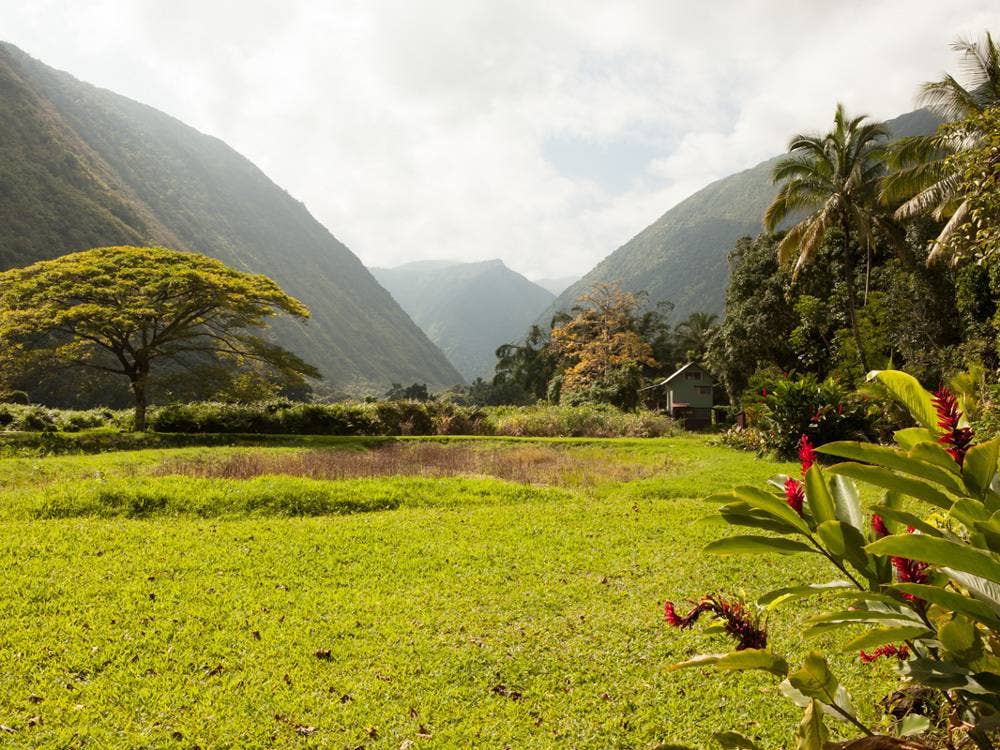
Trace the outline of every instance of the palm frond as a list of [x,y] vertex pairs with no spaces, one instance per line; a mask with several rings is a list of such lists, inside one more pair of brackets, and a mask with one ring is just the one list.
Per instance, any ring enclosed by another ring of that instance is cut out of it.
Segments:
[[947,223],[932,243],[927,262],[932,265],[946,258],[950,258],[953,264],[960,260],[962,253],[957,250],[950,241],[952,236],[964,221],[968,214],[969,206],[967,201],[963,201],[954,212]]
[[925,188],[904,203],[894,212],[893,217],[896,221],[901,221],[932,212],[940,205],[950,200],[955,194],[958,187],[959,179],[957,175],[951,174]]

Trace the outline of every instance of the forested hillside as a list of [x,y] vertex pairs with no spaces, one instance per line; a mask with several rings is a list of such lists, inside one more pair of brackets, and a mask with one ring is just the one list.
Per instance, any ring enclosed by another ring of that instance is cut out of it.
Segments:
[[537,315],[554,300],[553,294],[508,268],[499,259],[475,263],[454,263],[438,261],[415,262],[388,269],[371,269],[373,274],[455,366],[467,380],[492,378],[497,347],[521,336]]
[[[680,321],[693,312],[722,313],[729,271],[727,258],[735,242],[742,236],[756,236],[761,230],[763,212],[777,192],[770,175],[779,156],[712,183],[669,210],[655,222],[615,251],[577,282],[564,291],[538,321],[545,325],[554,310],[567,310],[585,292],[598,282],[621,282],[624,289],[634,292],[647,291],[650,304],[666,299],[674,304],[673,318]],[[896,137],[932,133],[940,120],[927,110],[918,110],[890,120],[887,124]]]
[[[0,43],[0,270],[96,246],[128,244],[154,244],[203,252],[238,268],[266,274],[309,307],[313,315],[307,323],[278,322],[274,335],[325,374],[324,389],[340,393],[378,390],[392,382],[425,382],[436,387],[461,382],[461,376],[344,244],[340,242],[299,203],[250,162],[221,141],[201,133],[155,109],[79,81],[32,58],[10,44]],[[331,189],[351,189],[339,184],[331,174]]]

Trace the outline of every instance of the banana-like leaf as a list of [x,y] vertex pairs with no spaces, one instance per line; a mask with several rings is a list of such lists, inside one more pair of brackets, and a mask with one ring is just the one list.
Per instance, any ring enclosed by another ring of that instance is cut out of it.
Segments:
[[877,505],[873,507],[873,511],[887,519],[894,521],[901,524],[906,527],[912,527],[920,531],[925,535],[937,537],[943,537],[942,531],[927,523],[922,519],[915,515],[898,509],[884,505]]
[[983,623],[989,627],[1000,630],[1000,616],[984,602],[948,589],[928,584],[904,583],[897,583],[890,586],[893,590],[911,594],[925,601],[951,611],[957,612]]
[[937,430],[932,430],[921,427],[913,427],[911,428],[905,428],[894,432],[894,439],[896,443],[904,449],[909,450],[922,443],[936,443],[938,436]]
[[997,464],[1000,457],[1000,438],[994,439],[974,446],[966,453],[962,468],[962,472],[966,485],[980,498],[984,497],[997,471]]
[[836,520],[836,508],[834,500],[821,469],[818,464],[814,464],[806,473],[804,481],[807,501],[817,523]]
[[803,534],[809,534],[811,530],[809,526],[803,518],[783,500],[753,486],[740,486],[733,489],[733,493],[739,501],[747,503],[751,507],[764,512],[785,523],[792,529]]
[[[894,448],[853,441],[838,441],[821,446],[817,451],[829,455],[878,466],[924,479],[944,487],[959,494],[965,494],[965,488],[956,472],[917,458]],[[957,468],[953,459],[933,444],[921,444],[915,451],[929,445],[932,451],[939,451]]]
[[907,454],[910,458],[925,462],[940,468],[949,474],[957,476],[961,476],[961,469],[953,458],[939,442],[920,442],[909,449]]
[[942,509],[950,510],[954,501],[945,493],[924,481],[895,473],[885,468],[849,462],[845,462],[828,467],[828,471],[835,474],[839,474],[889,490],[894,491],[917,498]]
[[867,376],[868,380],[876,380],[883,385],[892,397],[907,409],[915,421],[922,426],[930,430],[936,430],[938,419],[931,396],[914,377],[905,372],[894,370],[871,371]]
[[931,564],[946,569],[952,569],[969,573],[995,583],[1000,583],[1000,563],[991,555],[978,551],[967,545],[940,538],[921,535],[906,534],[889,536],[871,543],[866,547],[870,554],[898,556]]
[[817,525],[817,534],[828,552],[840,560],[846,560],[858,571],[867,576],[873,572],[870,565],[868,556],[865,551],[866,541],[859,530],[854,527],[838,520],[831,520]]
[[839,475],[833,475],[830,484],[836,508],[836,517],[841,521],[855,527],[863,533],[864,529],[864,516],[862,512],[858,489],[854,481],[847,477]]
[[781,537],[770,537],[750,535],[735,535],[711,542],[704,548],[705,552],[720,555],[747,554],[780,554],[784,555],[802,553],[810,553],[819,554],[817,550],[807,544],[794,540]]
[[814,584],[780,588],[767,593],[757,600],[758,605],[771,609],[785,603],[808,597],[839,590],[854,589],[854,584],[847,581],[833,581],[825,584]]
[[897,626],[875,630],[864,634],[853,639],[843,646],[841,650],[845,652],[862,650],[877,647],[889,643],[897,643],[905,640],[932,637],[933,633],[925,627],[915,626]]
[[788,671],[788,664],[783,658],[768,651],[759,649],[746,649],[725,654],[703,655],[669,666],[667,671],[711,666],[724,671],[766,671],[782,677],[786,676]]
[[753,508],[744,502],[737,502],[722,507],[719,512],[719,518],[730,525],[754,528],[771,531],[778,533],[794,533],[794,530],[790,529],[787,524],[774,518],[773,516]]

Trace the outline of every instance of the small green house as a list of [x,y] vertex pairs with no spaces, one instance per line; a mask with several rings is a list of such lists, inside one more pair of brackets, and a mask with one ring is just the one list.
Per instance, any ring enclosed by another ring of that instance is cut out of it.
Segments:
[[670,416],[683,422],[685,427],[690,429],[710,426],[712,418],[714,380],[711,374],[695,362],[689,362],[657,385],[665,390],[666,403],[665,410]]

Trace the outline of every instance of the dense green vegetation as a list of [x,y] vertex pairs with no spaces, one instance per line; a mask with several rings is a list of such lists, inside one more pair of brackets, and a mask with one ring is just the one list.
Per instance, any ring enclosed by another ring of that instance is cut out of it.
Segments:
[[[146,428],[160,434],[257,435],[375,436],[426,435],[488,435],[521,437],[659,437],[677,432],[676,422],[659,413],[645,410],[626,412],[604,405],[555,406],[544,404],[529,406],[466,407],[447,401],[373,401],[324,404],[274,400],[240,404],[211,402],[173,404],[151,410]],[[11,444],[98,444],[106,437],[110,447],[130,444],[114,433],[135,428],[131,413],[106,409],[72,411],[0,403],[0,436],[6,431],[13,436]],[[28,440],[14,433],[42,433],[41,440]],[[154,436],[137,435],[137,445]],[[82,433],[75,438],[56,433]]]
[[372,274],[441,350],[467,381],[492,377],[495,363],[495,351],[501,345],[519,338],[554,298],[553,294],[506,267],[500,259],[473,263],[458,263],[431,261],[415,262],[392,268],[371,268]]
[[[527,466],[528,482],[485,477],[312,480],[328,488],[335,515],[301,517],[265,488],[302,479],[228,480],[236,489],[158,507],[145,518],[124,518],[129,488],[155,488],[234,471],[234,459],[293,462],[304,455],[296,448],[187,449],[2,460],[3,509],[0,556],[15,561],[0,592],[0,717],[6,744],[50,749],[72,743],[92,746],[397,747],[409,740],[416,746],[644,747],[663,742],[704,746],[716,725],[747,726],[767,746],[783,743],[795,709],[768,700],[769,680],[751,675],[709,682],[697,674],[668,675],[663,667],[710,646],[713,636],[664,630],[662,599],[697,597],[709,586],[736,593],[751,575],[761,587],[808,580],[817,570],[808,560],[768,565],[690,554],[719,535],[718,528],[696,523],[711,507],[698,499],[733,483],[757,483],[785,467],[688,438],[634,441],[406,442],[414,448],[439,446],[440,458],[414,457],[400,475],[455,461],[453,452],[506,456],[500,467]],[[879,722],[877,700],[887,689],[887,669],[844,656],[833,661],[867,721]],[[801,654],[799,631],[810,610],[792,607],[771,629],[775,646]],[[61,504],[64,518],[37,520],[38,503],[72,496],[76,505]],[[339,514],[353,497],[369,505],[347,515]],[[358,459],[377,451],[322,451]]]
[[154,380],[165,366],[219,370],[221,379],[233,380],[249,366],[262,382],[276,381],[300,387],[307,377],[319,378],[317,369],[259,334],[268,319],[279,313],[304,320],[310,312],[265,276],[238,272],[217,260],[201,255],[156,248],[125,246],[84,251],[0,273],[0,369],[17,390],[30,389],[42,373],[75,368],[126,378],[134,401],[133,429],[146,430],[146,414]]
[[[313,311],[308,325],[285,321],[275,327],[276,339],[319,368],[326,378],[326,394],[379,392],[392,382],[426,382],[437,388],[462,382],[461,376],[351,253],[299,203],[223,142],[198,132],[160,112],[47,67],[11,45],[0,42],[0,263],[0,271],[79,250],[112,245],[152,245],[202,252],[240,270],[266,274]],[[127,387],[110,391],[105,383],[87,383],[65,393],[52,386],[34,396],[63,406],[127,402]]]

